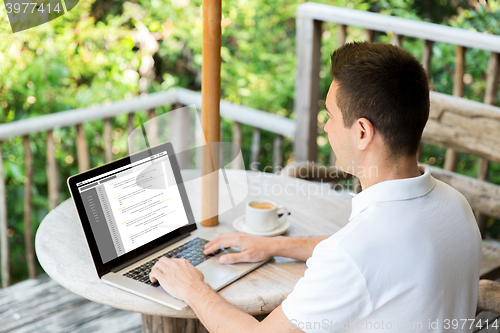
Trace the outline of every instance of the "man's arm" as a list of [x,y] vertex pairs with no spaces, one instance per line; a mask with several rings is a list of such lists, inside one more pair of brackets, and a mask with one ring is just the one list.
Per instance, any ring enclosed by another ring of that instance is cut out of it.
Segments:
[[[153,267],[150,273],[151,282],[159,281],[162,287],[171,295],[188,303],[201,321],[210,332],[226,332],[257,333],[271,332],[275,333],[288,332],[301,333],[302,331],[293,325],[285,315],[280,306],[271,313],[261,322],[230,304],[222,298],[204,282],[203,274],[185,259],[170,259],[163,256]],[[205,245],[205,254],[212,253],[222,247],[238,247],[242,252],[222,255],[219,260],[223,263],[250,262],[260,261],[273,256],[281,256],[305,261],[311,257],[314,248],[317,244],[329,236],[315,237],[259,237],[240,232],[220,235]]]
[[306,237],[289,237],[277,236],[275,245],[271,256],[278,256],[290,258],[305,261],[311,257],[314,249],[318,243],[330,236]]
[[217,332],[222,333],[226,332],[255,333],[271,332],[275,333],[288,332],[301,333],[302,331],[292,324],[285,315],[280,306],[277,308],[261,322],[230,304],[225,300],[216,292],[203,282],[203,274],[185,259],[169,259],[163,256],[154,266],[150,274],[150,278],[153,282],[158,280],[164,289],[171,295],[188,303],[205,326],[211,332]]
[[330,236],[308,237],[285,237],[281,236],[273,237],[262,237],[250,235],[242,232],[234,233],[223,234],[219,236],[205,245],[204,253],[209,254],[214,252],[221,247],[236,247],[240,249],[241,253],[227,254],[220,257],[220,262],[229,264],[239,262],[255,262],[263,260],[273,256],[280,256],[305,261],[310,258],[314,249],[317,244]]
[[210,332],[236,332],[247,333],[260,332],[258,333],[271,332],[276,333],[292,331],[296,333],[303,332],[298,329],[290,322],[281,309],[281,306],[278,307],[261,322],[225,301],[217,293],[207,286],[205,293],[194,293],[187,301],[198,317]]

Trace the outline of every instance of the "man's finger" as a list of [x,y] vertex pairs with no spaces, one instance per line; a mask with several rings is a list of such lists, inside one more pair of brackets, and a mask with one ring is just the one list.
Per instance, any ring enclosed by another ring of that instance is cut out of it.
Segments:
[[228,254],[224,255],[219,258],[219,262],[223,264],[230,264],[240,262],[246,262],[248,261],[248,257],[246,253],[244,252],[239,252],[241,253],[236,253]]
[[154,282],[153,283],[157,281],[157,276],[160,274],[162,274],[161,270],[156,266],[154,266],[151,270],[149,274],[149,279],[150,277],[151,282]]
[[239,247],[240,243],[238,240],[238,236],[234,235],[230,235],[232,236],[218,239],[217,238],[206,244],[205,247],[204,254],[209,254],[214,252],[220,248],[222,247],[226,248],[227,247]]
[[243,234],[245,233],[241,232],[235,232],[233,233],[228,233],[222,234],[218,236],[204,245],[205,248],[209,247],[214,244],[227,239],[234,239],[234,238],[242,235]]
[[166,265],[170,264],[170,261],[173,260],[164,256],[162,256],[157,262],[157,263],[160,262]]
[[213,253],[222,247],[239,246],[234,242],[236,241],[224,240],[220,240],[216,242],[215,242],[203,250],[203,253],[207,255]]
[[159,260],[154,266],[153,265],[152,271],[156,269],[159,272],[156,274],[166,274],[166,273],[169,269],[169,265],[168,265],[162,261]]
[[231,233],[227,234],[223,234],[218,236],[204,245],[205,250],[206,249],[213,246],[214,244],[218,243],[223,239],[230,237],[233,234]]

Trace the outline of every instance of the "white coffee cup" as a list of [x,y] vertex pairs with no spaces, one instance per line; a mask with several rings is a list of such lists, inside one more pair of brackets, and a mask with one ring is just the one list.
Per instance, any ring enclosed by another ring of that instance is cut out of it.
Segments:
[[[247,203],[246,207],[245,216],[245,222],[247,227],[253,231],[262,232],[270,231],[282,225],[286,220],[288,214],[288,210],[284,206],[279,206],[272,201],[266,200],[254,200]],[[278,210],[284,211],[282,217],[278,218]]]

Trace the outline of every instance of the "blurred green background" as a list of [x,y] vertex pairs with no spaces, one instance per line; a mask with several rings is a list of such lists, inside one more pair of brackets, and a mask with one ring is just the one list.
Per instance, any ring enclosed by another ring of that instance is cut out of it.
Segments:
[[[155,77],[147,86],[146,92],[162,91],[174,87],[185,87],[199,92],[201,80],[202,15],[201,0],[94,0],[83,0],[67,14],[48,23],[24,32],[12,34],[4,7],[0,11],[0,122],[4,123],[75,108],[134,97],[141,93],[139,69],[145,52],[139,48],[142,33],[153,34],[160,48],[153,54]],[[222,99],[287,117],[294,118],[293,109],[295,72],[295,8],[302,1],[224,0],[222,10]],[[500,2],[468,0],[369,0],[316,1],[317,2],[441,24],[500,35]],[[9,234],[13,283],[27,278],[23,233],[24,153],[21,136],[2,142],[2,158],[7,189]],[[33,226],[34,232],[48,211],[45,140],[46,133],[30,134],[35,165],[33,192]],[[65,182],[67,177],[78,172],[75,141],[76,131],[73,127],[54,130],[59,176],[60,202],[70,197]],[[435,91],[452,94],[455,46],[436,42],[433,47],[431,82]],[[471,49],[466,54],[465,97],[481,102],[486,86],[485,78],[489,52]],[[329,56],[337,46],[335,24],[325,23],[323,35],[321,82],[321,95],[325,97],[329,84]],[[104,163],[104,144],[102,136],[102,120],[84,124],[90,150],[91,168]],[[118,159],[127,152],[125,129],[127,118],[123,115],[113,119],[113,152]],[[446,149],[425,144],[422,161],[442,167]],[[261,168],[272,165],[272,142],[274,134],[262,131]],[[460,153],[457,172],[475,177],[477,172],[477,158]],[[327,164],[331,150],[322,128],[318,138],[319,152],[318,162]],[[423,41],[404,37],[403,47],[411,51],[418,59],[422,59]],[[243,125],[243,154],[248,168],[252,128]],[[283,145],[285,165],[293,159],[293,140],[285,138]],[[496,238],[500,237],[500,221],[489,219],[488,236]],[[349,27],[347,41],[364,39],[363,29]],[[489,180],[500,185],[500,165],[492,163]],[[231,141],[231,121],[223,120],[223,141]],[[390,42],[390,37],[383,33],[375,33],[375,41]],[[146,112],[137,112],[136,126],[147,119]],[[323,126],[326,114],[322,110],[318,117],[319,124]],[[169,111],[169,106],[156,110],[159,114]]]

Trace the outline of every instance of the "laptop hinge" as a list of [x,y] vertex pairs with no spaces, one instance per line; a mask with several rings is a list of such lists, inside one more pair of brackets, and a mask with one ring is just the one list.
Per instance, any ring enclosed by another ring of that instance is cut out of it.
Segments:
[[145,253],[118,266],[110,271],[115,273],[145,258],[158,251],[171,245],[176,242],[185,238],[191,235],[191,233],[187,233],[179,236],[157,247],[150,250]]

